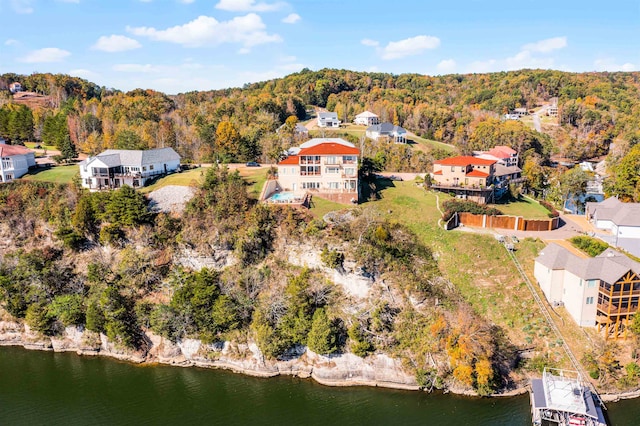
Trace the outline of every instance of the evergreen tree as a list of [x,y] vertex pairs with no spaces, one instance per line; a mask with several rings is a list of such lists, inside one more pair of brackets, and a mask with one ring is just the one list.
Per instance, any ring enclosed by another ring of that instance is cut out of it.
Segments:
[[337,351],[336,336],[329,319],[324,309],[325,308],[319,308],[314,312],[311,329],[307,337],[307,346],[313,351],[319,354],[330,354]]

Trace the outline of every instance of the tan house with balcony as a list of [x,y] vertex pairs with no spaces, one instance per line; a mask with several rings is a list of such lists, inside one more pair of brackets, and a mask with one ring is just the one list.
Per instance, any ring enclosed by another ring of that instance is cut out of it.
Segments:
[[316,138],[306,142],[299,147],[290,149],[288,157],[277,163],[278,173],[277,182],[272,191],[264,197],[268,198],[275,193],[289,193],[296,198],[301,198],[308,194],[315,195],[341,202],[358,202],[358,159],[360,152],[354,145],[340,138]]
[[604,337],[616,339],[632,336],[627,327],[637,313],[640,299],[640,264],[622,253],[610,248],[594,258],[577,251],[570,250],[553,242],[543,249],[535,260],[534,275],[543,292],[550,303],[555,306],[563,306],[576,322],[581,327],[597,327],[598,331],[604,331]]
[[459,198],[469,199],[483,204],[488,202],[495,198],[493,185],[495,177],[496,167],[496,160],[485,159],[469,156],[457,156],[439,160],[434,162],[433,171],[431,174],[431,187],[452,194]]
[[175,172],[180,168],[180,157],[171,147],[147,150],[107,150],[96,156],[88,158],[79,163],[82,187],[93,190],[114,189],[126,185],[136,188],[145,186],[146,182],[151,178]]

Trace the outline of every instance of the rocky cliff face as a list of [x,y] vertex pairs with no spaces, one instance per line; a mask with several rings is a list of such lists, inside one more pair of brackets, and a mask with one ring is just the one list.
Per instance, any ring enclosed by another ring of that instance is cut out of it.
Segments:
[[198,340],[186,339],[175,344],[160,336],[147,332],[144,337],[146,342],[147,349],[143,351],[134,351],[121,348],[109,341],[105,335],[91,332],[75,327],[67,327],[61,336],[47,337],[34,332],[26,325],[10,321],[0,321],[0,345],[22,346],[27,349],[54,351],[58,352],[73,351],[80,355],[100,355],[137,363],[157,363],[181,366],[194,366],[227,369],[252,376],[271,377],[284,374],[313,379],[322,384],[335,386],[367,385],[412,390],[418,389],[414,376],[406,372],[399,361],[383,354],[376,354],[363,359],[352,354],[345,354],[326,356],[316,354],[304,347],[300,347],[289,353],[285,360],[266,360],[255,343],[239,344],[231,342],[205,344]]

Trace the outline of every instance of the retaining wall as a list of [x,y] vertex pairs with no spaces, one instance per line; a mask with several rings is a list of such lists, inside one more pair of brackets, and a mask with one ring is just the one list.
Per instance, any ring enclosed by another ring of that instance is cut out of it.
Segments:
[[458,214],[459,219],[459,223],[468,226],[486,228],[490,228],[507,229],[523,231],[550,231],[558,228],[559,224],[559,218],[541,219],[528,219],[518,216],[512,216],[502,215],[496,216],[480,215],[464,212]]

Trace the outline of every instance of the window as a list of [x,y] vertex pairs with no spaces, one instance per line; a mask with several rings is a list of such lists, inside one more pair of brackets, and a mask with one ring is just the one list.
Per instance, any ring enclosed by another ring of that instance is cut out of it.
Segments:
[[154,165],[149,165],[149,170],[154,170]]
[[339,172],[339,167],[326,167],[325,170],[326,173],[329,174],[338,174]]
[[280,174],[285,175],[287,174],[287,168],[282,168],[281,171],[279,171]]
[[332,189],[340,189],[340,183],[338,182],[330,182],[329,184],[329,188]]
[[594,302],[594,297],[587,297],[586,300],[586,304],[589,305],[593,304]]
[[13,180],[13,174],[6,174],[5,177],[6,181],[10,181]]
[[140,186],[139,181],[138,179],[134,179],[133,182],[133,187],[137,187]]
[[320,183],[318,182],[303,182],[302,184],[302,188],[305,189],[320,189]]
[[451,166],[451,172],[455,172],[455,166]]
[[594,288],[596,285],[596,280],[588,280],[587,283],[587,287],[590,288]]
[[350,176],[356,175],[355,174],[355,168],[345,168],[345,175]]
[[357,157],[355,156],[343,156],[342,159],[344,164],[355,164],[356,162]]
[[328,156],[327,158],[326,156],[325,164],[333,165],[334,164],[338,164],[338,157],[334,156]]
[[291,167],[290,170],[290,172],[293,176],[295,173],[296,169],[295,167]]
[[108,179],[104,179],[104,185],[109,185],[109,180]]
[[301,166],[301,175],[304,176],[317,176],[321,175],[321,166],[317,165],[319,166]]
[[142,169],[142,171],[147,171],[147,170],[146,166],[143,166]]

